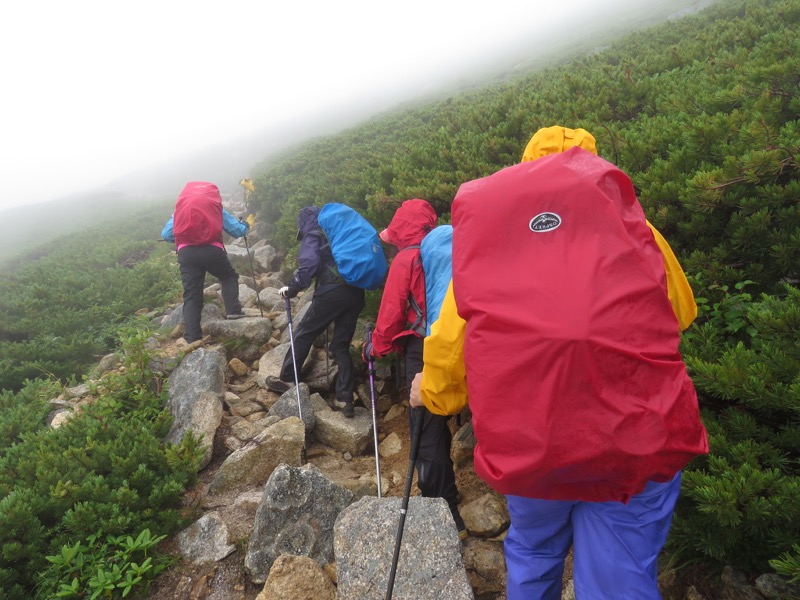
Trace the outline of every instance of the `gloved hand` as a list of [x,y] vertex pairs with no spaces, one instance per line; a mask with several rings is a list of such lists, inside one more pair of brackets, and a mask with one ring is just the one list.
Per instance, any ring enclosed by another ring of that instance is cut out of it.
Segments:
[[284,298],[290,297],[288,295],[289,288],[288,286],[284,286],[280,288],[278,292],[281,297]]
[[244,220],[245,224],[246,222],[248,226],[251,230],[253,226],[255,221],[255,217],[254,213],[250,213]]
[[366,342],[362,347],[362,358],[363,362],[368,363],[375,360],[376,358],[373,347],[371,342]]

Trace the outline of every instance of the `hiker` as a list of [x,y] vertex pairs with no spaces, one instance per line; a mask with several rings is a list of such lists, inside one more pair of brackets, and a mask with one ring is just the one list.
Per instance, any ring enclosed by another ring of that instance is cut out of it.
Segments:
[[183,288],[183,305],[184,339],[188,344],[202,339],[201,319],[206,272],[219,279],[227,319],[238,319],[245,316],[239,298],[238,275],[229,260],[223,242],[223,232],[237,238],[245,236],[253,223],[251,214],[248,222],[238,220],[223,208],[219,189],[215,184],[206,182],[188,182],[178,197],[175,210],[163,228],[161,236],[164,240],[175,243]]
[[[308,206],[299,211],[297,220],[298,228],[297,239],[301,242],[298,257],[298,267],[288,285],[280,288],[279,293],[283,298],[292,298],[316,280],[311,304],[294,333],[294,348],[299,372],[312,347],[314,341],[333,321],[335,330],[329,347],[338,366],[338,373],[335,386],[335,407],[341,410],[346,418],[354,417],[353,393],[354,389],[354,367],[349,349],[356,327],[358,317],[365,304],[365,290],[348,284],[339,275],[328,241],[318,222],[320,207]],[[294,363],[291,349],[286,354],[278,377],[271,376],[265,381],[268,389],[281,394],[290,389],[294,379]]]
[[[426,333],[426,313],[425,280],[419,246],[425,237],[435,226],[437,217],[433,207],[423,199],[405,200],[395,213],[387,228],[380,233],[380,239],[398,249],[390,265],[371,342],[364,345],[361,355],[365,363],[395,352],[403,356],[407,387],[422,368],[423,339]],[[414,431],[414,419],[423,418],[422,431],[416,465],[419,488],[423,497],[440,497],[446,499],[460,536],[465,538],[466,530],[457,506],[458,495],[452,461],[449,453],[451,436],[448,424],[449,416],[435,415],[423,409],[418,411],[410,411],[410,431]]]
[[[596,155],[595,140],[587,131],[555,127],[539,130],[526,148],[522,163],[461,186],[453,202],[453,278],[425,345],[423,372],[413,381],[410,402],[438,414],[456,414],[469,402],[476,441],[475,473],[506,498],[512,523],[504,543],[508,599],[560,599],[565,558],[572,547],[576,597],[658,599],[657,558],[667,536],[680,487],[681,470],[692,458],[708,452],[707,436],[699,416],[696,393],[678,351],[679,335],[696,317],[696,305],[685,275],[663,237],[646,221],[628,176]],[[490,245],[500,234],[503,243]]]

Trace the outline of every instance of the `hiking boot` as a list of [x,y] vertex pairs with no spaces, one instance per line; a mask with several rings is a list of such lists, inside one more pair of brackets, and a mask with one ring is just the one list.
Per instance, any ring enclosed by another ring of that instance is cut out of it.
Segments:
[[354,418],[354,406],[352,401],[343,401],[335,400],[334,405],[338,410],[342,411],[346,418]]
[[268,389],[276,393],[282,394],[291,389],[292,385],[284,381],[277,377],[269,376],[266,380],[266,385]]
[[462,541],[468,537],[468,532],[464,522],[457,507],[458,506],[449,506],[450,510],[457,529],[459,539]]
[[243,312],[238,312],[240,313],[235,313],[227,314],[226,319],[230,320],[234,320],[238,319],[243,318],[246,316]]

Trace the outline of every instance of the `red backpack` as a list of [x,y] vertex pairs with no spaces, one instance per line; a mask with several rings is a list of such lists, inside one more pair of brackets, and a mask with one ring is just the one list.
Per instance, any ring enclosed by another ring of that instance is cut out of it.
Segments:
[[205,245],[217,242],[222,243],[222,203],[219,189],[215,184],[204,182],[190,182],[185,186],[178,199],[174,213],[173,224],[173,229],[176,245]]
[[667,294],[663,257],[646,222],[629,178],[614,165],[578,147],[514,166],[461,186],[453,202],[453,286],[459,315],[467,322],[464,349],[469,400],[476,440],[475,471],[500,493],[547,499],[626,502],[650,481],[668,481],[695,456],[708,452],[706,434],[700,419],[696,393],[679,352],[679,327]]

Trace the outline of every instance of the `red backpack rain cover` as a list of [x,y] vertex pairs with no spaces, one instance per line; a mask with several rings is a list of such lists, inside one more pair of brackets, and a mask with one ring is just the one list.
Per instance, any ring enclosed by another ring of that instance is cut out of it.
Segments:
[[465,349],[468,392],[476,440],[475,471],[500,493],[547,499],[626,502],[650,481],[668,481],[694,457],[707,452],[707,436],[700,420],[695,391],[678,350],[679,327],[668,298],[663,260],[628,177],[615,166],[578,147],[507,168],[491,176],[461,185],[453,204],[453,283],[458,312],[467,322]]
[[173,229],[176,245],[204,245],[216,242],[222,243],[222,202],[218,187],[212,183],[200,182],[190,182],[185,186],[178,199],[174,213]]

